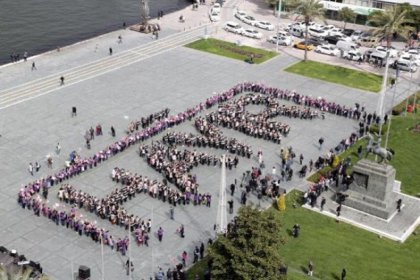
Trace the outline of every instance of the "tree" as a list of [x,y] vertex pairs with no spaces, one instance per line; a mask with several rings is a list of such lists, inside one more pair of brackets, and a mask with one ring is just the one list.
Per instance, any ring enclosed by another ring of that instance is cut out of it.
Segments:
[[212,263],[211,268],[212,279],[221,279],[226,280],[230,279],[241,280],[266,279],[267,280],[283,279],[279,273],[279,269],[282,264],[279,248],[284,241],[280,235],[280,223],[277,218],[271,213],[267,211],[260,211],[248,206],[240,209],[239,214],[234,223],[228,227],[229,231],[225,236],[220,236],[216,242],[209,249],[209,255]]
[[302,16],[304,20],[305,24],[305,44],[304,57],[304,61],[307,61],[307,49],[308,31],[309,22],[315,18],[324,18],[324,11],[323,6],[320,2],[319,0],[301,0],[299,4],[296,9],[296,12]]
[[346,23],[349,22],[354,22],[356,18],[357,15],[356,14],[353,10],[347,7],[345,7],[338,11],[338,13],[339,19],[343,21],[344,23],[344,30],[346,27]]
[[371,14],[368,20],[378,27],[373,31],[373,35],[378,38],[384,38],[386,41],[388,49],[391,45],[391,43],[393,38],[398,35],[404,38],[408,38],[409,32],[411,27],[406,24],[411,22],[407,17],[408,9],[404,9],[394,6],[384,11],[379,11]]

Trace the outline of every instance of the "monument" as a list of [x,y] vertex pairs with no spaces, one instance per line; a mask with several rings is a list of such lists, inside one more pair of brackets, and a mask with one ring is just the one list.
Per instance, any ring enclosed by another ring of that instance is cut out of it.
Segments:
[[393,194],[393,186],[394,184],[396,171],[391,165],[379,163],[365,159],[361,159],[353,168],[353,182],[349,185],[349,189],[345,193],[347,197],[342,204],[387,220],[396,210],[395,197]]

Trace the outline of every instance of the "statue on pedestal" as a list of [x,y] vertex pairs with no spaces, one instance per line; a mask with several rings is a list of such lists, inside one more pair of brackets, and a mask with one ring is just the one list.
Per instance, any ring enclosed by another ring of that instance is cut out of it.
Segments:
[[392,149],[388,149],[381,147],[380,142],[381,144],[381,139],[379,136],[377,141],[375,141],[373,136],[369,133],[368,132],[368,137],[369,141],[367,146],[366,149],[366,153],[365,157],[366,157],[371,153],[380,157],[378,163],[382,163],[383,161],[387,162],[390,161],[395,153]]

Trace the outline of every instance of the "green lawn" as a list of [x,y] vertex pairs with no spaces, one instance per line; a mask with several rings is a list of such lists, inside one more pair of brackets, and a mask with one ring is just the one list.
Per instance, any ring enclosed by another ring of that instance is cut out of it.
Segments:
[[382,76],[370,73],[322,63],[313,61],[301,61],[285,69],[285,71],[309,77],[318,79],[351,87],[374,92],[379,92],[381,88]]
[[247,46],[239,46],[234,43],[224,41],[211,38],[199,40],[186,45],[187,47],[227,57],[244,61],[249,59],[252,54],[254,57],[254,63],[258,64],[275,57],[277,53]]
[[[295,191],[287,195],[287,209],[282,214],[273,208],[268,210],[280,215],[283,222],[283,233],[287,238],[286,244],[280,248],[282,255],[290,268],[305,271],[310,259],[314,264],[314,276],[320,279],[340,279],[341,268],[346,268],[348,279],[391,280],[414,280],[419,279],[420,268],[418,262],[420,258],[420,235],[412,236],[403,244],[386,239],[381,239],[377,235],[344,223],[338,223],[333,219],[300,207],[295,208],[291,205],[301,197],[302,193]],[[293,238],[289,233],[295,222],[301,226],[301,235],[297,238]]]
[[[346,267],[348,279],[367,280],[415,280],[419,279],[420,268],[418,262],[420,258],[420,234],[410,236],[407,241],[403,244],[379,237],[375,234],[352,226],[345,223],[338,223],[335,219],[324,216],[301,207],[303,193],[294,190],[287,195],[287,207],[285,212],[280,212],[273,208],[267,209],[280,216],[282,223],[282,234],[287,242],[279,248],[285,262],[288,267],[288,280],[321,279],[340,279],[342,269]],[[188,280],[193,280],[197,273],[202,280],[207,261],[205,260],[192,267],[188,272]],[[306,269],[310,260],[314,263],[314,278],[306,277]],[[296,238],[291,237],[291,228],[297,223],[301,226],[300,236]],[[294,209],[293,204],[299,205]]]
[[[396,179],[402,182],[401,190],[406,194],[420,196],[420,173],[419,171],[420,157],[419,153],[413,151],[420,151],[420,133],[415,133],[410,129],[417,124],[420,124],[420,112],[415,115],[411,114],[406,117],[402,116],[392,116],[391,128],[390,130],[388,147],[395,151],[395,155],[390,163],[396,170]],[[358,161],[357,152],[359,145],[366,146],[367,142],[367,139],[363,139],[340,155],[340,159],[342,160],[349,156],[351,159],[353,165]],[[314,182],[318,182],[320,176],[325,174],[332,168],[326,167],[308,177],[308,180]],[[382,143],[385,144],[385,136],[384,134]],[[369,159],[374,159],[374,156],[369,156]]]

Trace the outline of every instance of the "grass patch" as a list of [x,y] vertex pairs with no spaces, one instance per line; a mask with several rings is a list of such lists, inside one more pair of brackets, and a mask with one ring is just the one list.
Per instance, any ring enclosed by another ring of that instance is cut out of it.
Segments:
[[[381,239],[377,235],[344,223],[338,223],[333,219],[310,211],[301,207],[293,208],[292,203],[300,204],[302,192],[293,191],[286,196],[287,208],[285,212],[280,212],[272,208],[268,210],[280,215],[283,225],[282,231],[287,240],[286,244],[280,248],[285,261],[291,268],[298,269],[303,273],[311,259],[314,264],[314,276],[320,279],[340,279],[342,268],[346,268],[348,279],[392,280],[397,279],[413,280],[418,279],[418,260],[420,256],[420,235],[412,236],[403,244],[386,239]],[[301,227],[301,235],[297,238],[293,238],[289,233],[294,223],[299,223]]]
[[382,76],[366,72],[363,72],[347,68],[326,64],[313,61],[301,61],[285,69],[285,71],[305,76],[322,80],[347,86],[368,91],[375,92],[379,92],[381,88]]
[[[280,212],[272,207],[266,211],[272,211],[275,215],[279,215],[282,222],[282,228],[280,234],[285,237],[287,243],[279,248],[282,256],[288,267],[288,280],[295,280],[309,279],[306,273],[307,266],[310,260],[314,263],[314,279],[341,279],[341,270],[346,267],[348,279],[391,280],[418,280],[418,259],[420,259],[420,234],[412,236],[403,244],[386,239],[379,238],[376,234],[357,228],[345,223],[338,223],[333,219],[300,207],[302,203],[303,193],[298,191],[292,191],[286,197],[286,203],[287,207],[285,212]],[[200,280],[204,279],[203,274],[207,267],[207,261],[203,260],[198,263],[188,270],[188,280],[193,280],[197,273]],[[302,227],[298,238],[292,238],[291,233],[292,226],[297,223]],[[293,204],[299,205],[294,209]]]
[[208,52],[214,54],[231,58],[244,61],[249,59],[252,54],[254,57],[254,63],[258,64],[268,60],[276,56],[277,54],[276,52],[268,51],[261,49],[251,47],[247,46],[239,46],[234,43],[224,41],[211,38],[206,39],[202,39],[188,44],[185,46],[191,48],[198,50]]

